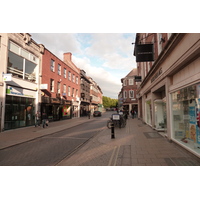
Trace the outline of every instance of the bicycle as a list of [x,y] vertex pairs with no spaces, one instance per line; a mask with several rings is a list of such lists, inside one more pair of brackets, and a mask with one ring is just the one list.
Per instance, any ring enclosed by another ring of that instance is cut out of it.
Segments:
[[110,130],[112,126],[113,123],[114,125],[114,127],[124,128],[126,125],[126,119],[124,115],[120,115],[120,119],[118,120],[113,120],[112,116],[110,119],[110,120],[107,121],[107,126]]

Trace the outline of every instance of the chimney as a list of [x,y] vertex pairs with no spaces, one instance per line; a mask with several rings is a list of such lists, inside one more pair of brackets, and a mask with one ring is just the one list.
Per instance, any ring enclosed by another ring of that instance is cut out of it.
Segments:
[[63,54],[64,58],[64,62],[69,61],[71,62],[71,59],[72,53],[68,52],[69,53],[65,53]]

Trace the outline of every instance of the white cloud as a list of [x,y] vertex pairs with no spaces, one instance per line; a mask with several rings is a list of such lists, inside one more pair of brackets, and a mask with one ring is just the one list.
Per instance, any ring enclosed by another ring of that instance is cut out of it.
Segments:
[[42,43],[45,47],[63,61],[63,53],[71,52],[73,57],[72,60],[80,69],[84,69],[86,71],[87,75],[92,77],[95,82],[100,86],[104,94],[104,96],[108,96],[113,98],[117,98],[117,95],[121,89],[121,83],[120,79],[129,73],[135,67],[135,59],[133,55],[133,48],[132,43],[135,39],[135,34],[111,33],[94,33],[90,34],[84,33],[75,33],[77,34],[69,33],[31,33],[33,39],[38,43]]
[[118,94],[121,88],[120,78],[119,80],[114,74],[114,76],[109,72],[102,68],[99,68],[91,65],[90,61],[87,57],[81,58],[76,57],[72,55],[72,60],[76,65],[78,67],[86,71],[86,75],[92,77],[93,80],[99,85],[102,90],[104,96],[107,96],[113,98],[117,98],[117,94]]

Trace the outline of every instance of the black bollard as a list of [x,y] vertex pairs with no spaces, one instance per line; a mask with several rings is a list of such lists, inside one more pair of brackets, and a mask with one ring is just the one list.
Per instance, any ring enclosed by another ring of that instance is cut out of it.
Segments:
[[111,139],[115,139],[114,128],[114,123],[112,123],[111,126]]

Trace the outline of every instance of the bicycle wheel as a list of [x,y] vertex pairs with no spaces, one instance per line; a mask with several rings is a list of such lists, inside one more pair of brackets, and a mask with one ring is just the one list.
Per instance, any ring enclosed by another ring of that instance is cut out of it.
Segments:
[[108,120],[107,122],[107,126],[110,130],[113,123],[111,120]]

